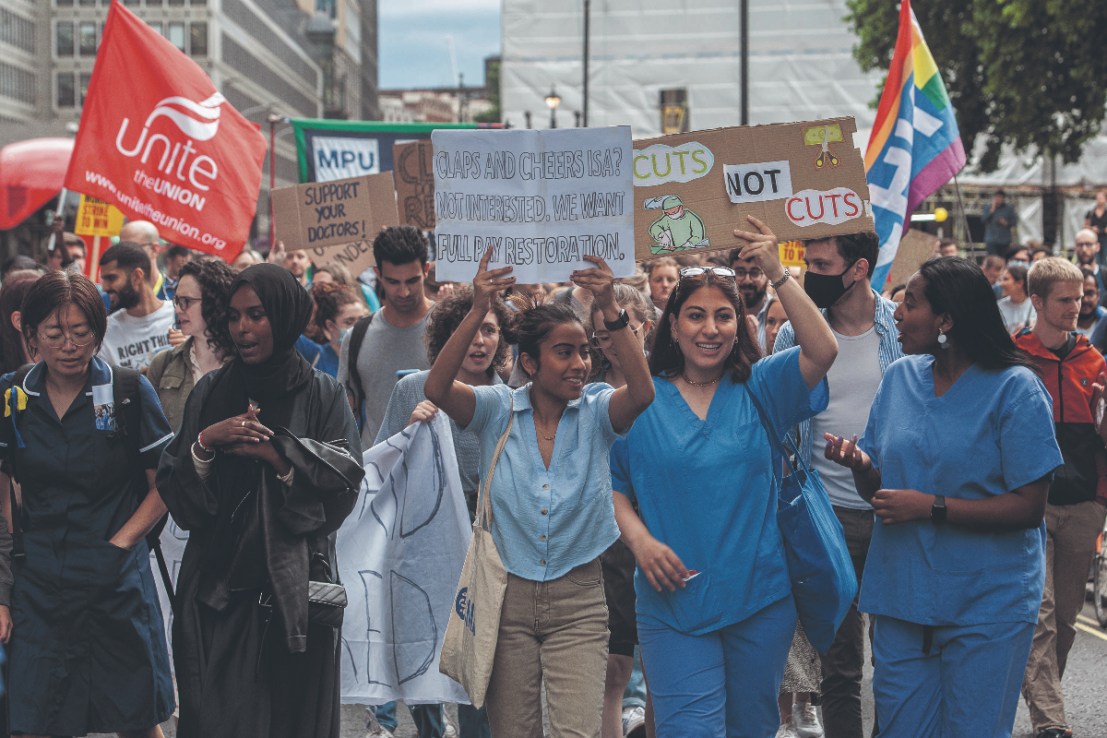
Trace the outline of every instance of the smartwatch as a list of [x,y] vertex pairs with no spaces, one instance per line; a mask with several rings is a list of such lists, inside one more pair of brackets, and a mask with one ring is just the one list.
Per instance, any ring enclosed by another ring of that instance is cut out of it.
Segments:
[[947,507],[944,495],[934,495],[934,501],[931,510],[931,519],[934,524],[942,524],[946,522],[947,518]]
[[629,325],[629,316],[625,308],[614,321],[608,321],[604,318],[604,327],[610,332],[616,331],[625,328]]

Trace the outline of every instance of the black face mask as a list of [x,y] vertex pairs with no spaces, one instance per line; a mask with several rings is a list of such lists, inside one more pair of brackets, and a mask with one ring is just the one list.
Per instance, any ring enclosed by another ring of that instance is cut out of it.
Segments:
[[843,283],[842,278],[855,266],[851,263],[843,272],[837,275],[826,275],[818,274],[808,271],[804,276],[804,290],[819,309],[828,309],[833,305],[850,289],[858,282],[855,282],[847,287]]

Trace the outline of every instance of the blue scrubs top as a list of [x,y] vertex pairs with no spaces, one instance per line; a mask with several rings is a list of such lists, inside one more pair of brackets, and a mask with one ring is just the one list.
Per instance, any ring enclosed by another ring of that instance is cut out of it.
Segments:
[[749,397],[753,392],[765,411],[778,439],[797,423],[824,410],[829,399],[825,380],[809,391],[799,368],[798,346],[755,362],[749,381],[737,384],[725,376],[718,386],[704,421],[693,412],[672,382],[655,376],[656,400],[634,423],[625,440],[617,442],[611,454],[612,486],[637,502],[640,515],[653,536],[674,550],[686,567],[701,573],[676,592],[656,592],[639,570],[635,573],[638,621],[662,625],[693,635],[707,633],[744,620],[765,607],[789,595],[791,588],[776,517],[778,485],[772,472],[773,457],[768,436]]
[[[881,472],[883,489],[910,489],[962,499],[983,499],[1003,494],[1047,476],[1063,462],[1055,438],[1050,396],[1037,376],[1021,366],[992,372],[973,365],[940,397],[934,396],[933,356],[908,356],[889,366],[876,395],[860,445]],[[998,532],[924,521],[875,526],[861,588],[860,610],[924,625],[959,626],[1003,622],[1036,623],[1044,586],[1045,523],[1031,529]]]

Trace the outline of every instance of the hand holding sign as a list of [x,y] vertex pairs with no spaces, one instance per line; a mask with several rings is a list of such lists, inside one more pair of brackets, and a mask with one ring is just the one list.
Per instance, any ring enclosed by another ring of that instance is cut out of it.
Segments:
[[586,254],[581,258],[597,265],[592,268],[573,271],[571,275],[571,280],[575,285],[592,293],[594,301],[594,310],[605,311],[608,307],[618,311],[614,295],[614,275],[609,265],[600,257]]
[[751,215],[747,215],[747,220],[758,231],[754,232],[735,228],[733,233],[736,238],[747,243],[742,245],[742,259],[753,258],[757,264],[773,283],[783,275],[784,268],[781,264],[777,238],[765,223]]
[[490,246],[486,250],[479,264],[478,271],[473,280],[473,302],[471,311],[483,316],[490,310],[493,297],[501,291],[514,285],[516,281],[515,277],[510,275],[513,268],[509,266],[491,270],[487,269],[494,249]]

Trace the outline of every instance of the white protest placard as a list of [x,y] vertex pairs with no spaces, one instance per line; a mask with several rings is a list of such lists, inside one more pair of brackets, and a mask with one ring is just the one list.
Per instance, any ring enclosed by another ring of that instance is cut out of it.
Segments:
[[469,703],[468,696],[459,684],[438,671],[439,658],[471,532],[448,418],[440,412],[428,423],[416,423],[362,454],[366,474],[357,506],[338,529],[336,546],[340,577],[348,594],[341,639],[341,702],[377,705],[398,699],[410,704],[433,703]]
[[442,281],[472,281],[485,250],[492,246],[491,268],[511,265],[519,284],[567,281],[572,271],[593,266],[580,257],[589,253],[604,258],[617,277],[631,276],[635,270],[633,180],[631,165],[632,149],[630,127],[536,130],[436,130],[432,134],[436,230],[436,277]]

